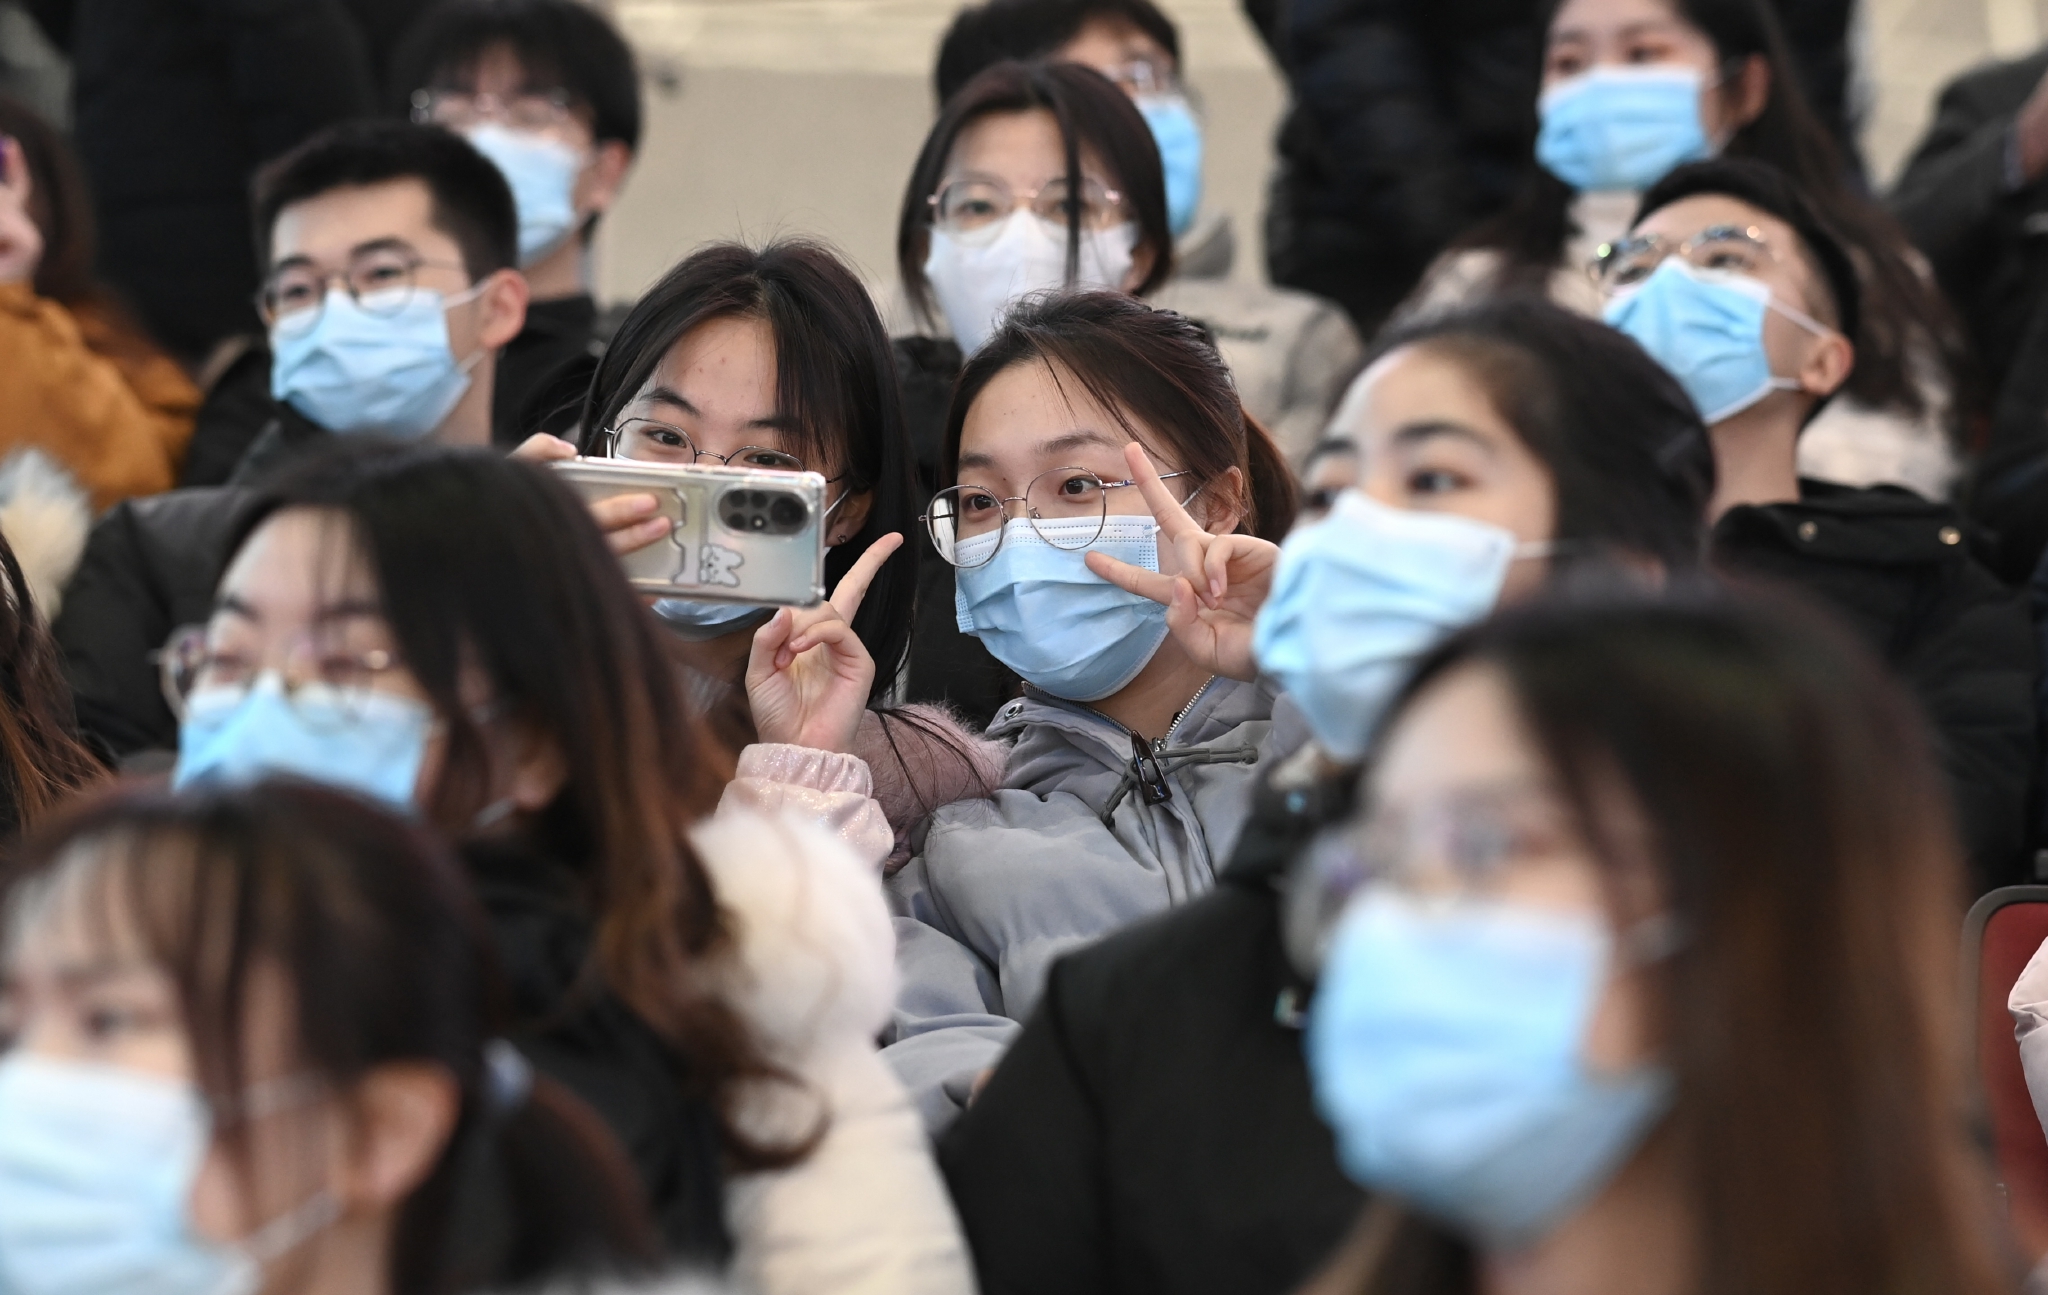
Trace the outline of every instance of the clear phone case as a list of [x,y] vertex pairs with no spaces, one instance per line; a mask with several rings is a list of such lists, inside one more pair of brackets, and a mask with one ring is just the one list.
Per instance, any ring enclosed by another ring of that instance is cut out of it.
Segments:
[[825,480],[821,474],[713,466],[682,466],[606,458],[579,458],[551,464],[586,501],[594,502],[626,494],[652,494],[673,524],[669,537],[621,558],[633,586],[642,592],[695,599],[810,607],[823,599]]

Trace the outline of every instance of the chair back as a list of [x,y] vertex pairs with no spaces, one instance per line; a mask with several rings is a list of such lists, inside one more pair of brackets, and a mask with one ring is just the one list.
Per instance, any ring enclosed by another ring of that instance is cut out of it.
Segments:
[[1976,1036],[1975,1058],[1997,1169],[2007,1202],[2012,1233],[2031,1261],[2048,1257],[2048,1141],[2026,1084],[2012,1018],[2007,1007],[2010,991],[2033,956],[2048,939],[2048,885],[2003,887],[1982,897],[1970,910],[1965,927],[1964,966]]

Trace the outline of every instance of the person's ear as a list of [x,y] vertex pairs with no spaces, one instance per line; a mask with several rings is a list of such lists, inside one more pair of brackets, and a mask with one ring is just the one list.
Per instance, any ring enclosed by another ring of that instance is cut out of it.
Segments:
[[1232,466],[1209,483],[1193,501],[1192,515],[1211,535],[1226,535],[1234,532],[1245,515],[1245,478],[1239,468]]
[[844,544],[862,530],[870,514],[873,502],[873,491],[865,491],[846,497],[831,514],[825,542],[828,547]]
[[633,151],[622,141],[611,140],[598,143],[578,176],[573,197],[574,208],[579,217],[585,219],[608,212],[616,202],[634,161]]
[[538,812],[554,802],[568,781],[568,763],[559,743],[523,720],[515,720],[503,726],[510,742],[510,781],[503,794],[521,812]]
[[441,1066],[422,1063],[391,1063],[374,1068],[358,1083],[348,1106],[353,1117],[351,1147],[337,1191],[344,1208],[368,1212],[396,1208],[434,1171],[458,1122],[461,1108],[460,1088],[453,1075]]
[[530,295],[528,281],[515,269],[501,269],[486,278],[476,299],[478,344],[484,349],[495,350],[503,347],[519,334],[524,326]]
[[1119,288],[1126,293],[1135,294],[1138,285],[1143,284],[1150,275],[1157,258],[1156,251],[1148,244],[1142,243],[1133,250],[1132,265]]
[[1817,397],[1825,397],[1834,393],[1848,380],[1855,362],[1855,345],[1839,332],[1831,330],[1824,335],[1815,338],[1795,377],[1802,391]]
[[1725,135],[1731,136],[1759,118],[1767,106],[1773,89],[1770,65],[1761,54],[1747,56],[1742,62],[1740,69],[1723,82],[1722,91],[1725,120]]

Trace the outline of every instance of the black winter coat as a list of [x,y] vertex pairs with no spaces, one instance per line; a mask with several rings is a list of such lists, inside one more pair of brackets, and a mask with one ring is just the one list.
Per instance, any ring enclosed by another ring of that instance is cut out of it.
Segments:
[[1894,487],[1858,489],[1807,481],[1799,503],[1734,507],[1720,519],[1710,537],[1713,562],[1726,573],[1759,577],[1802,591],[1841,617],[1919,698],[1950,784],[1958,821],[1980,891],[2031,878],[2032,819],[2040,748],[2034,705],[2037,653],[2024,595],[1996,580],[1972,552],[1982,539],[1953,508]]
[[172,351],[195,363],[218,340],[257,326],[251,298],[257,287],[248,188],[257,167],[328,125],[373,113],[380,105],[379,44],[393,40],[424,0],[29,0],[48,36],[74,60],[74,138],[95,198],[101,273],[138,311],[149,330]]
[[731,1241],[724,1225],[722,1143],[715,1113],[707,1102],[687,1096],[688,1076],[684,1063],[628,1006],[590,979],[593,924],[583,894],[580,870],[542,851],[509,842],[471,842],[462,853],[489,920],[510,993],[511,1039],[540,1071],[567,1087],[601,1117],[634,1165],[671,1258],[721,1266],[731,1255]]
[[1270,194],[1265,237],[1271,281],[1336,299],[1365,335],[1369,337],[1451,239],[1505,205],[1533,155],[1544,6],[1533,0],[1459,0],[1451,4],[1415,5],[1393,0],[1246,0],[1246,8],[1286,74],[1293,100],[1277,141],[1281,167]]
[[1969,512],[1995,534],[1994,570],[2010,584],[2028,579],[2048,542],[2048,178],[2014,188],[2007,173],[2009,140],[2019,110],[2048,70],[2048,50],[2023,59],[1980,67],[1955,80],[1941,93],[1935,119],[1897,182],[1890,204],[1967,325],[1975,357],[1994,400],[1989,440],[1967,489]]
[[1304,988],[1282,949],[1275,885],[1301,842],[1343,807],[1340,787],[1283,794],[1262,785],[1232,861],[1209,895],[1056,962],[1038,1007],[980,1096],[954,1124],[938,1153],[974,1256],[984,1295],[1285,1295],[1310,1277],[1354,1222],[1366,1198],[1337,1166],[1333,1138],[1314,1112],[1298,1024]]
[[178,627],[208,620],[230,537],[237,529],[250,492],[232,486],[177,490],[115,504],[94,524],[53,631],[76,702],[79,729],[121,760],[146,752],[176,750],[178,725],[163,695],[152,655]]

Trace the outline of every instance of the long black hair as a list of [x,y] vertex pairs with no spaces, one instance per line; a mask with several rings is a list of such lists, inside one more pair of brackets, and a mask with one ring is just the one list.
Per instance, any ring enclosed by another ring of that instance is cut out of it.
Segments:
[[702,324],[725,317],[765,321],[775,338],[778,412],[793,421],[789,450],[809,466],[843,472],[846,494],[873,493],[864,527],[827,556],[827,583],[834,586],[872,542],[893,531],[907,541],[883,566],[851,624],[877,665],[873,697],[880,698],[893,684],[908,646],[916,584],[918,506],[910,447],[891,344],[862,281],[830,250],[815,242],[791,238],[756,249],[735,243],[709,244],[688,256],[639,299],[612,339],[592,381],[581,420],[585,454],[603,453],[602,439],[673,346]]
[[311,1075],[344,1101],[373,1071],[388,1065],[429,1065],[451,1078],[461,1096],[457,1121],[425,1177],[398,1206],[387,1273],[394,1295],[430,1295],[483,1287],[509,1289],[575,1273],[651,1271],[659,1259],[657,1243],[629,1165],[596,1116],[559,1086],[537,1075],[501,1039],[503,999],[489,930],[458,864],[432,833],[336,791],[283,781],[176,796],[145,789],[85,803],[37,835],[7,869],[5,891],[10,931],[75,912],[88,938],[125,942],[173,983],[198,1089],[217,1115],[217,1138],[247,1166],[257,1129],[230,1117],[252,1085],[251,996],[259,976],[280,973],[292,1008],[282,1044],[290,1073]]
[[1690,398],[1673,377],[1630,339],[1615,330],[1541,298],[1507,296],[1396,328],[1378,342],[1372,360],[1405,348],[1423,349],[1456,364],[1550,472],[1556,490],[1555,539],[1563,544],[1553,560],[1562,565],[1621,554],[1652,558],[1672,572],[1697,567],[1704,539],[1704,514],[1715,483],[1715,466],[1708,434]]
[[[945,103],[914,164],[900,211],[897,238],[898,272],[911,305],[930,322],[936,307],[924,267],[930,248],[934,200],[958,137],[970,125],[988,115],[1047,111],[1055,118],[1063,143],[1069,192],[1079,192],[1083,154],[1090,155],[1108,171],[1107,182],[1121,194],[1138,230],[1133,256],[1151,255],[1146,275],[1131,291],[1141,297],[1165,282],[1172,272],[1174,241],[1170,228],[1163,169],[1156,139],[1128,95],[1095,70],[1071,63],[1004,61],[981,71]],[[1067,276],[1070,283],[1078,272],[1081,234],[1079,203],[1068,212]]]
[[[768,1148],[745,1135],[734,1117],[744,1082],[785,1078],[763,1055],[747,1023],[714,989],[738,938],[688,834],[714,808],[732,763],[692,715],[655,623],[636,596],[582,501],[547,469],[482,450],[359,442],[324,447],[294,462],[252,502],[227,550],[233,555],[264,522],[289,509],[324,510],[346,520],[346,541],[371,575],[400,660],[422,688],[447,734],[447,765],[420,808],[443,832],[463,836],[491,801],[492,759],[484,724],[518,722],[558,748],[567,774],[563,787],[528,828],[532,846],[576,871],[593,925],[593,974],[689,1063],[687,1097],[709,1101],[721,1116],[728,1154],[753,1167],[792,1163],[809,1147]],[[488,681],[493,710],[482,714],[462,688],[472,671]]]
[[[1674,16],[1701,32],[1715,48],[1719,72],[1732,81],[1755,59],[1768,71],[1769,92],[1759,116],[1736,130],[1722,150],[1724,156],[1757,158],[1791,177],[1824,222],[1849,247],[1863,282],[1863,311],[1853,341],[1858,361],[1843,390],[1863,404],[1920,418],[1930,411],[1921,380],[1931,364],[1946,381],[1959,413],[1968,414],[1977,400],[1973,367],[1962,333],[1940,291],[1918,272],[1907,238],[1894,219],[1856,187],[1853,172],[1803,92],[1784,32],[1769,0],[1668,0]],[[1502,256],[1495,286],[1508,291],[1540,291],[1557,268],[1573,232],[1571,210],[1576,191],[1538,164],[1531,155],[1516,195],[1502,212],[1453,244],[1452,250],[1489,250]],[[1549,0],[1545,30],[1554,22],[1564,0]]]

